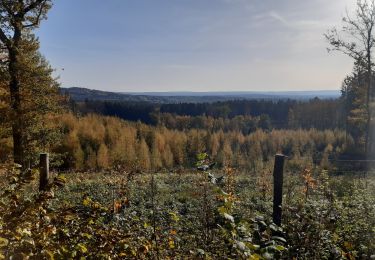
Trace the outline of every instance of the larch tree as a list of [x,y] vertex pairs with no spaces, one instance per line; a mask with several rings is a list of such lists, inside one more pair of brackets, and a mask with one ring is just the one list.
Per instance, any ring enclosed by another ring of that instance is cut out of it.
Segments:
[[[24,89],[28,86],[26,81],[31,77],[36,85],[31,88],[36,87],[42,82],[38,71],[32,71],[33,66],[29,67],[31,61],[35,66],[35,60],[29,60],[24,56],[25,50],[30,43],[35,44],[36,40],[32,34],[32,30],[38,27],[41,20],[45,19],[48,11],[52,5],[51,0],[0,0],[0,42],[1,56],[0,54],[1,65],[6,68],[6,73],[3,73],[1,79],[2,84],[6,84],[9,92],[9,101],[11,125],[13,140],[13,151],[14,161],[23,165],[25,164],[25,148],[27,136],[25,134],[25,121],[24,117],[25,111],[25,100],[23,97]],[[40,66],[46,65],[44,60],[41,59],[38,61]]]
[[151,165],[154,170],[159,170],[163,167],[162,166],[161,154],[159,150],[158,144],[154,138],[151,149]]
[[373,93],[373,50],[375,46],[374,30],[375,22],[375,5],[374,0],[357,0],[357,6],[354,17],[351,17],[348,13],[343,19],[343,25],[340,31],[335,28],[331,29],[325,36],[331,46],[328,50],[332,50],[339,51],[354,59],[354,60],[357,65],[362,67],[366,74],[366,79],[365,90],[366,88],[365,104],[367,112],[366,121],[365,144],[365,154],[369,155],[371,147],[371,141],[372,143],[370,132],[372,115],[371,110],[371,105]]
[[108,150],[107,146],[103,143],[101,143],[97,155],[97,165],[99,169],[105,169],[109,167],[110,166],[109,159]]
[[173,134],[173,136],[169,139],[170,143],[171,152],[172,152],[175,163],[178,166],[182,166],[184,163],[186,158],[186,154],[185,149],[187,141],[186,136],[174,131]]
[[174,159],[173,154],[169,145],[166,145],[164,153],[162,155],[163,163],[165,168],[170,169],[173,167],[174,163]]
[[87,157],[86,160],[86,168],[89,169],[97,169],[97,155],[95,151],[89,146],[86,150]]
[[137,164],[139,165],[139,169],[146,172],[150,170],[151,166],[151,164],[149,148],[145,140],[145,139],[142,138],[139,142],[137,152],[138,152],[137,157]]

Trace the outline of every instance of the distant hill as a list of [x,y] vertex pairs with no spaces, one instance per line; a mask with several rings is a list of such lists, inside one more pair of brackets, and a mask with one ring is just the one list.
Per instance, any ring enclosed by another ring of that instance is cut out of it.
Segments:
[[70,95],[73,100],[78,101],[90,100],[107,101],[117,101],[140,102],[163,103],[178,103],[187,102],[195,103],[210,102],[234,100],[255,99],[267,99],[276,100],[285,99],[308,100],[317,97],[321,99],[334,99],[339,97],[340,93],[338,90],[306,91],[289,91],[267,92],[244,91],[226,92],[123,92],[125,93],[95,90],[84,88],[73,87],[69,88],[61,88],[61,93]]
[[320,91],[263,91],[229,91],[197,92],[189,92],[185,91],[177,92],[122,92],[120,93],[131,95],[135,95],[158,96],[163,96],[167,97],[170,96],[174,97],[179,96],[192,96],[196,97],[203,96],[215,96],[220,97],[224,96],[229,97],[244,97],[242,96],[251,97],[255,97],[259,96],[264,97],[264,96],[275,97],[293,96],[304,97],[337,97],[341,94],[339,90],[322,90]]

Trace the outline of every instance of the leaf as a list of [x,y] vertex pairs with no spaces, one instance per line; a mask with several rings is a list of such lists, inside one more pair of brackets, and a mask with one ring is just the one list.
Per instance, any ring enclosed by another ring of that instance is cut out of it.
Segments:
[[276,250],[281,251],[285,250],[285,247],[284,247],[280,245],[276,245],[275,248]]
[[139,252],[140,251],[144,254],[148,253],[149,249],[149,245],[145,244],[143,245],[139,248]]
[[218,212],[221,214],[227,213],[227,209],[223,206],[222,206],[218,208]]
[[171,239],[170,238],[168,245],[169,243],[169,248],[172,249],[176,248],[175,247],[175,244],[173,240]]
[[19,169],[23,168],[22,167],[22,165],[17,163],[15,163],[13,164],[14,168]]
[[229,220],[230,222],[234,223],[234,217],[226,213],[223,214],[223,215],[225,219]]
[[59,186],[64,186],[66,183],[66,177],[62,175],[60,175],[56,177],[55,180],[55,184]]
[[79,250],[83,253],[87,253],[88,251],[88,250],[85,245],[84,245],[81,243],[77,244],[78,251]]
[[180,219],[176,213],[174,212],[170,212],[169,214],[171,217],[173,221],[178,222]]
[[242,251],[246,251],[247,247],[246,247],[245,243],[244,243],[240,241],[236,241],[236,247]]
[[18,229],[17,231],[19,235],[20,234],[22,236],[30,236],[32,235],[30,230],[26,228],[22,229]]
[[52,252],[48,250],[44,250],[45,255],[47,259],[52,260],[54,260],[54,256],[53,252]]
[[266,251],[263,255],[263,258],[266,259],[274,259],[273,254],[271,254],[267,252]]
[[147,228],[151,226],[149,223],[145,222],[144,224],[144,228]]
[[0,237],[0,248],[2,248],[8,245],[9,244],[9,240],[5,238]]
[[81,236],[87,238],[87,239],[91,239],[92,237],[92,235],[87,233],[82,233]]
[[278,227],[276,225],[272,224],[270,224],[269,227],[272,231],[278,231]]
[[207,153],[201,153],[197,154],[197,160],[200,161],[205,160],[207,157],[208,156]]
[[198,256],[199,255],[205,255],[205,251],[202,249],[197,249]]
[[259,260],[263,258],[258,254],[252,254],[249,259],[252,260]]
[[89,197],[88,197],[84,198],[84,199],[82,203],[84,206],[89,206],[90,205],[92,201],[91,200]]
[[286,242],[285,238],[277,236],[272,236],[272,239],[275,240],[282,241],[280,242],[286,243],[287,241]]
[[257,250],[261,247],[259,245],[253,244],[249,242],[245,242],[246,245],[249,249],[253,250]]
[[65,221],[70,221],[74,219],[76,217],[72,214],[68,214],[63,217]]
[[344,247],[348,250],[350,251],[353,250],[353,247],[352,243],[345,241],[344,243]]

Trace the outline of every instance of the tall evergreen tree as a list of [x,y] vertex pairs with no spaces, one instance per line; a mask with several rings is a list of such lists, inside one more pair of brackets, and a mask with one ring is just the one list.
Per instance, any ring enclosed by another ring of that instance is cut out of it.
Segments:
[[[25,95],[27,92],[35,94],[40,84],[45,84],[46,75],[51,72],[44,71],[47,74],[41,75],[36,69],[40,69],[46,65],[45,61],[38,55],[34,56],[29,54],[25,55],[29,48],[33,49],[38,41],[31,35],[32,30],[38,27],[41,20],[46,18],[46,14],[52,5],[51,0],[2,0],[0,3],[0,49],[2,50],[1,59],[1,64],[6,67],[6,73],[1,74],[2,85],[7,85],[9,93],[9,99],[11,124],[13,139],[13,145],[14,161],[21,164],[25,164],[25,147],[28,143],[25,126],[28,123],[24,116],[27,102]],[[28,85],[27,80],[33,80],[32,86]],[[26,86],[30,86],[30,90],[25,90]]]
[[[52,75],[53,70],[45,59],[39,52],[39,43],[32,34],[26,34],[21,42],[19,48],[21,53],[18,57],[18,66],[20,70],[18,74],[18,81],[20,106],[17,111],[13,110],[11,99],[4,100],[7,105],[4,113],[7,124],[14,128],[14,124],[19,121],[21,129],[20,133],[22,148],[22,161],[16,160],[17,156],[14,154],[15,162],[22,163],[26,161],[32,160],[36,153],[42,150],[46,151],[51,150],[51,145],[56,143],[59,138],[55,120],[60,110],[60,104],[63,100],[59,93],[59,85]],[[9,94],[5,96],[11,96],[11,90],[5,86],[10,85],[11,77],[9,70],[4,69],[0,75],[4,86],[3,91]],[[14,152],[18,151],[17,144],[20,139],[15,139],[13,129],[13,134]]]
[[357,149],[360,148],[365,148],[366,144],[367,109],[366,104],[366,76],[364,70],[359,66],[355,65],[353,72],[350,76],[347,76],[343,83],[341,92],[343,93],[341,98],[344,105],[344,111],[346,119],[346,132],[352,136],[354,140],[354,147],[351,147],[352,151],[354,148],[356,154],[360,154],[366,151],[366,149]]

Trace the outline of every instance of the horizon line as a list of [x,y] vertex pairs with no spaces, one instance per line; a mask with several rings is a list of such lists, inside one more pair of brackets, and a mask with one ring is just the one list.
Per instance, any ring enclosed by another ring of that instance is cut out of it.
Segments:
[[99,89],[84,87],[79,87],[73,86],[75,87],[61,87],[59,88],[68,89],[74,88],[83,89],[98,91],[109,92],[122,94],[151,93],[247,93],[281,93],[279,92],[286,93],[291,93],[312,92],[340,92],[340,89],[324,89],[310,90],[312,89],[306,90],[264,90],[266,91],[260,90],[232,90],[234,91],[228,90],[215,90],[201,91],[181,90],[177,90],[155,91],[127,91],[107,90]]

